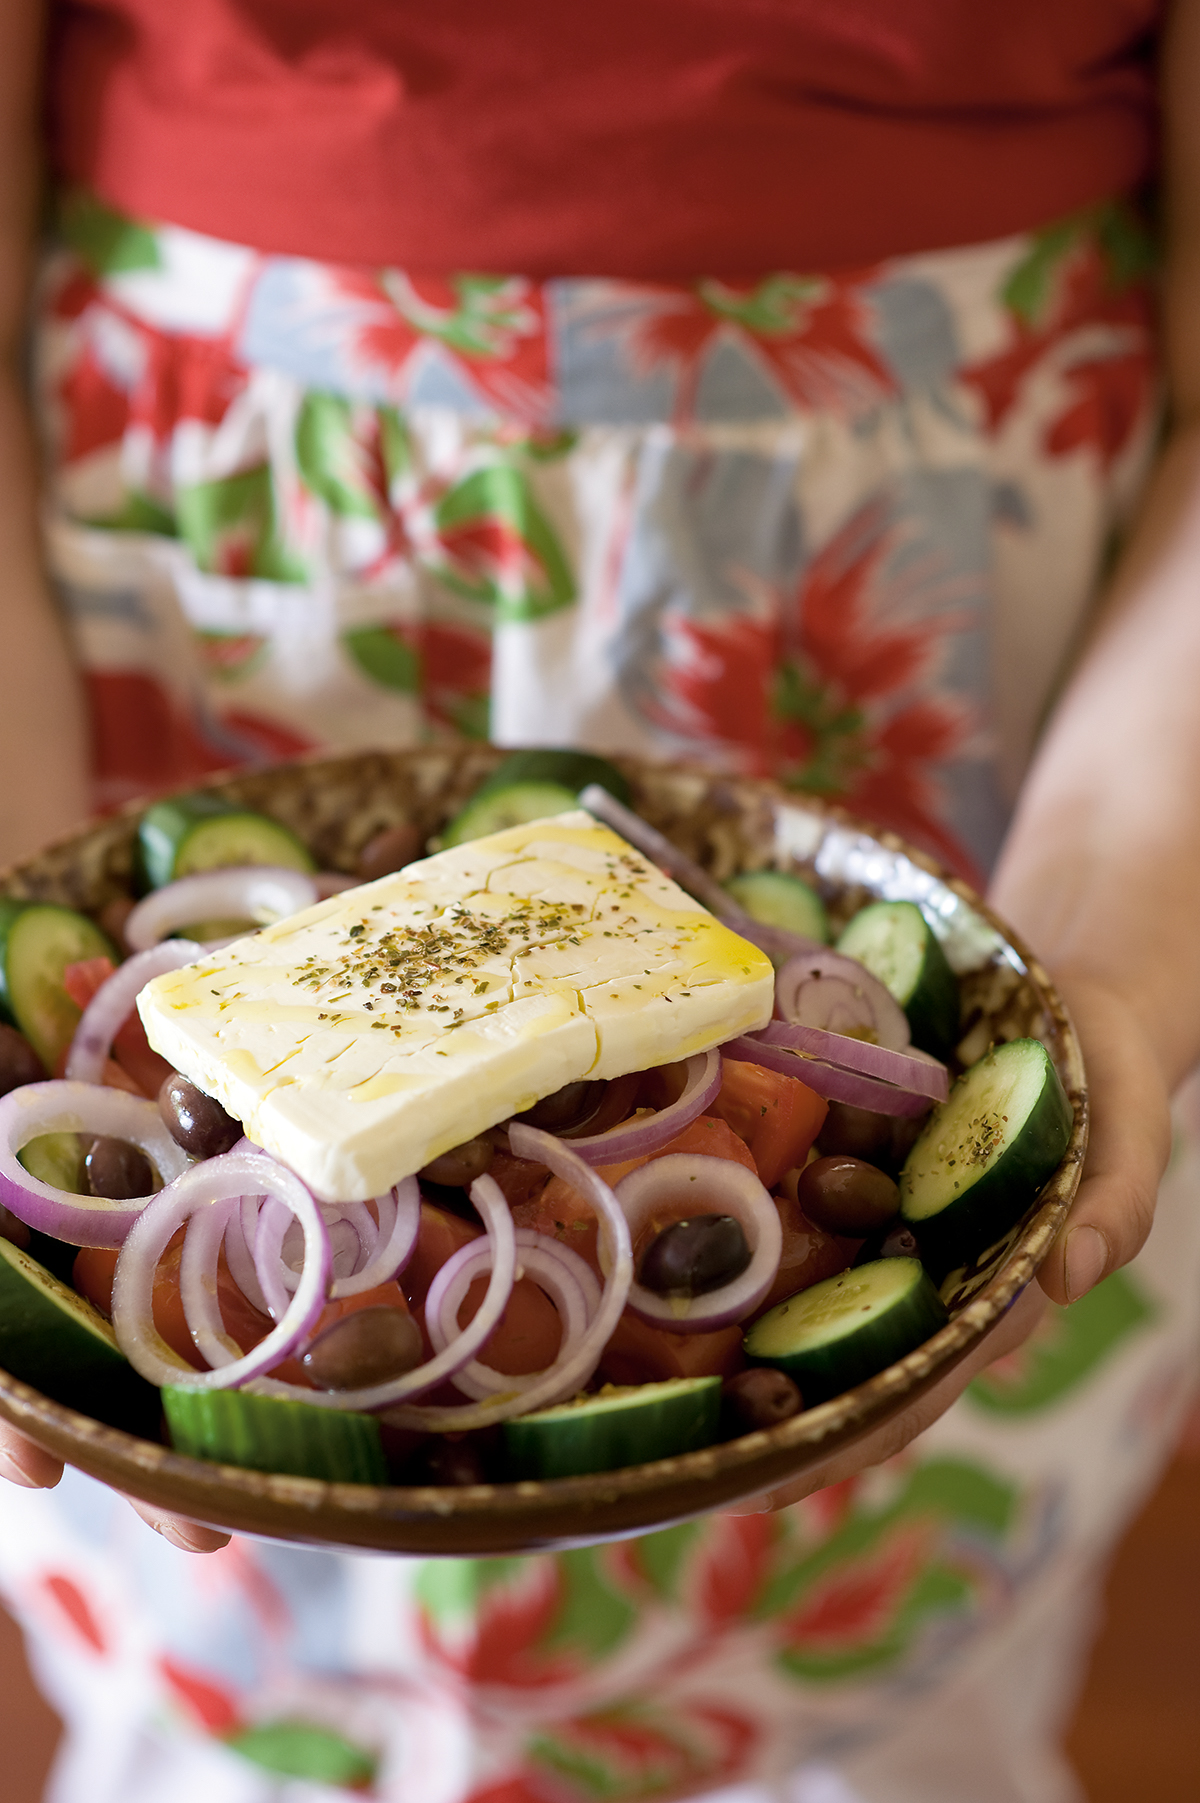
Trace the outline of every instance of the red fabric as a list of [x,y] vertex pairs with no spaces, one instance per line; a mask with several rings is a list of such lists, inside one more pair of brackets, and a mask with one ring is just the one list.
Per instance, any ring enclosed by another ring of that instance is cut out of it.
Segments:
[[1128,191],[1150,172],[1155,147],[1150,43],[1162,0],[605,0],[604,6],[565,6],[555,0],[249,0],[60,0],[53,68],[53,144],[58,170],[134,216],[177,223],[271,251],[429,272],[461,269],[646,278],[835,268],[1029,228],[1104,196]]

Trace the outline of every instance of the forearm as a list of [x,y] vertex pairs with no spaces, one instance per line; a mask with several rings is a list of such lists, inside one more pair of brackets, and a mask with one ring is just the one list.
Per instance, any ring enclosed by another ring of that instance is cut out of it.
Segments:
[[993,886],[995,903],[1023,932],[1055,974],[1089,980],[1117,992],[1137,1015],[1172,1087],[1200,1058],[1200,566],[1200,419],[1176,431],[1162,460],[1090,644],[1060,703],[1031,770]]

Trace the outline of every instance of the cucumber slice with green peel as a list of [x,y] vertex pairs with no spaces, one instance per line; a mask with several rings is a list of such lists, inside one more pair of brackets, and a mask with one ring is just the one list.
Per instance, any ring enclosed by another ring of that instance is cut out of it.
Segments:
[[769,1311],[750,1327],[743,1339],[744,1354],[754,1363],[779,1367],[795,1380],[808,1407],[838,1395],[873,1376],[914,1349],[947,1323],[948,1314],[927,1272],[916,1258],[885,1258],[856,1267],[810,1286]]
[[334,1482],[379,1485],[388,1483],[378,1421],[369,1415],[233,1390],[205,1390],[182,1385],[169,1385],[161,1393],[173,1449],[191,1456],[252,1469]]
[[514,752],[502,762],[476,793],[475,799],[506,789],[527,784],[548,784],[569,790],[576,797],[588,784],[595,783],[604,788],[622,805],[631,806],[632,790],[626,778],[607,760],[593,753],[557,748],[530,748]]
[[515,1479],[553,1479],[615,1469],[699,1450],[717,1440],[720,1429],[721,1379],[717,1375],[630,1386],[606,1386],[597,1393],[527,1415],[511,1418],[503,1424],[508,1474]]
[[51,1399],[103,1422],[157,1441],[161,1409],[158,1390],[136,1373],[119,1348],[111,1326],[93,1306],[22,1251],[0,1238],[0,1366]]
[[825,908],[818,894],[801,879],[789,873],[767,869],[744,873],[729,880],[723,885],[733,899],[755,920],[766,925],[775,926],[824,943],[828,943],[829,931]]
[[947,1101],[935,1109],[909,1153],[899,1177],[901,1217],[916,1236],[924,1262],[938,1280],[955,1267],[969,1265],[990,1246],[1002,1239],[1027,1211],[1065,1153],[1072,1129],[1073,1111],[1046,1048],[1036,1039],[1020,1039],[993,1048],[956,1082]]
[[940,943],[921,910],[913,903],[884,901],[870,904],[853,917],[837,941],[837,950],[858,960],[885,985],[907,1016],[913,1041],[919,1048],[943,1057],[957,1042],[960,1015],[958,986]]
[[82,1013],[63,988],[63,971],[70,964],[102,956],[119,963],[119,956],[108,937],[86,916],[56,904],[0,898],[0,1016],[14,1025],[29,1039],[47,1071],[53,1074],[74,1033]]
[[578,806],[576,792],[561,785],[529,782],[479,794],[450,822],[440,835],[441,849],[447,849],[502,830],[573,810]]
[[218,868],[265,865],[312,872],[316,865],[305,847],[289,829],[269,817],[206,793],[174,797],[154,804],[143,814],[138,831],[138,860],[146,886],[153,890],[186,875]]

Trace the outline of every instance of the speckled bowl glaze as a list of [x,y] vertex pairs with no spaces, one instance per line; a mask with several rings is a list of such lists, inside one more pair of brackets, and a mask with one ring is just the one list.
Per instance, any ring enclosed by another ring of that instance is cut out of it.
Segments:
[[[776,1427],[678,1458],[570,1480],[448,1488],[382,1488],[328,1484],[197,1461],[97,1424],[0,1372],[0,1415],[49,1451],[151,1505],[214,1525],[289,1541],[424,1555],[504,1554],[573,1545],[657,1529],[782,1484],[905,1409],[976,1346],[1032,1279],[1066,1215],[1078,1184],[1087,1133],[1087,1100],[1081,1052],[1065,1009],[1035,959],[968,887],[890,834],[873,832],[836,809],[768,784],[619,759],[632,783],[638,810],[722,880],[740,870],[773,866],[802,874],[821,891],[837,926],[870,898],[912,899],[941,917],[947,953],[962,982],[962,1058],[967,1063],[995,1042],[1033,1033],[1048,1045],[1074,1108],[1074,1126],[1065,1157],[1020,1225],[946,1291],[951,1323],[907,1357],[851,1391]],[[357,754],[217,780],[213,790],[279,819],[304,838],[323,867],[353,872],[359,852],[379,830],[407,821],[434,836],[497,762],[500,753],[472,746]],[[138,810],[134,808],[50,847],[0,878],[0,891],[94,910],[127,889]]]

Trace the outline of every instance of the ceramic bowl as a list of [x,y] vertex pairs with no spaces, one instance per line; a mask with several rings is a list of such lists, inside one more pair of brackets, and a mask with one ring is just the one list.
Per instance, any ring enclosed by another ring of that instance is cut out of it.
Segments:
[[[912,899],[941,919],[947,953],[962,983],[962,1060],[968,1063],[994,1042],[1032,1034],[1048,1045],[1074,1109],[1068,1152],[1023,1221],[947,1294],[951,1322],[912,1354],[855,1388],[770,1430],[643,1466],[564,1480],[460,1487],[370,1488],[266,1474],[191,1459],[84,1418],[0,1371],[0,1416],[80,1469],[148,1503],[209,1524],[289,1541],[426,1555],[485,1555],[558,1548],[661,1528],[785,1482],[900,1412],[969,1353],[1030,1282],[1062,1223],[1078,1183],[1087,1130],[1087,1099],[1080,1050],[1064,1007],[1034,958],[970,888],[888,833],[873,832],[837,809],[761,781],[720,778],[697,771],[619,760],[633,784],[637,809],[719,878],[766,865],[795,871],[818,887],[837,926],[870,898]],[[469,746],[357,754],[217,780],[214,791],[276,817],[300,834],[324,868],[352,872],[362,848],[383,828],[410,821],[427,838],[455,813],[499,758],[490,748]],[[128,887],[138,810],[133,808],[52,846],[0,877],[0,891],[95,911]]]

